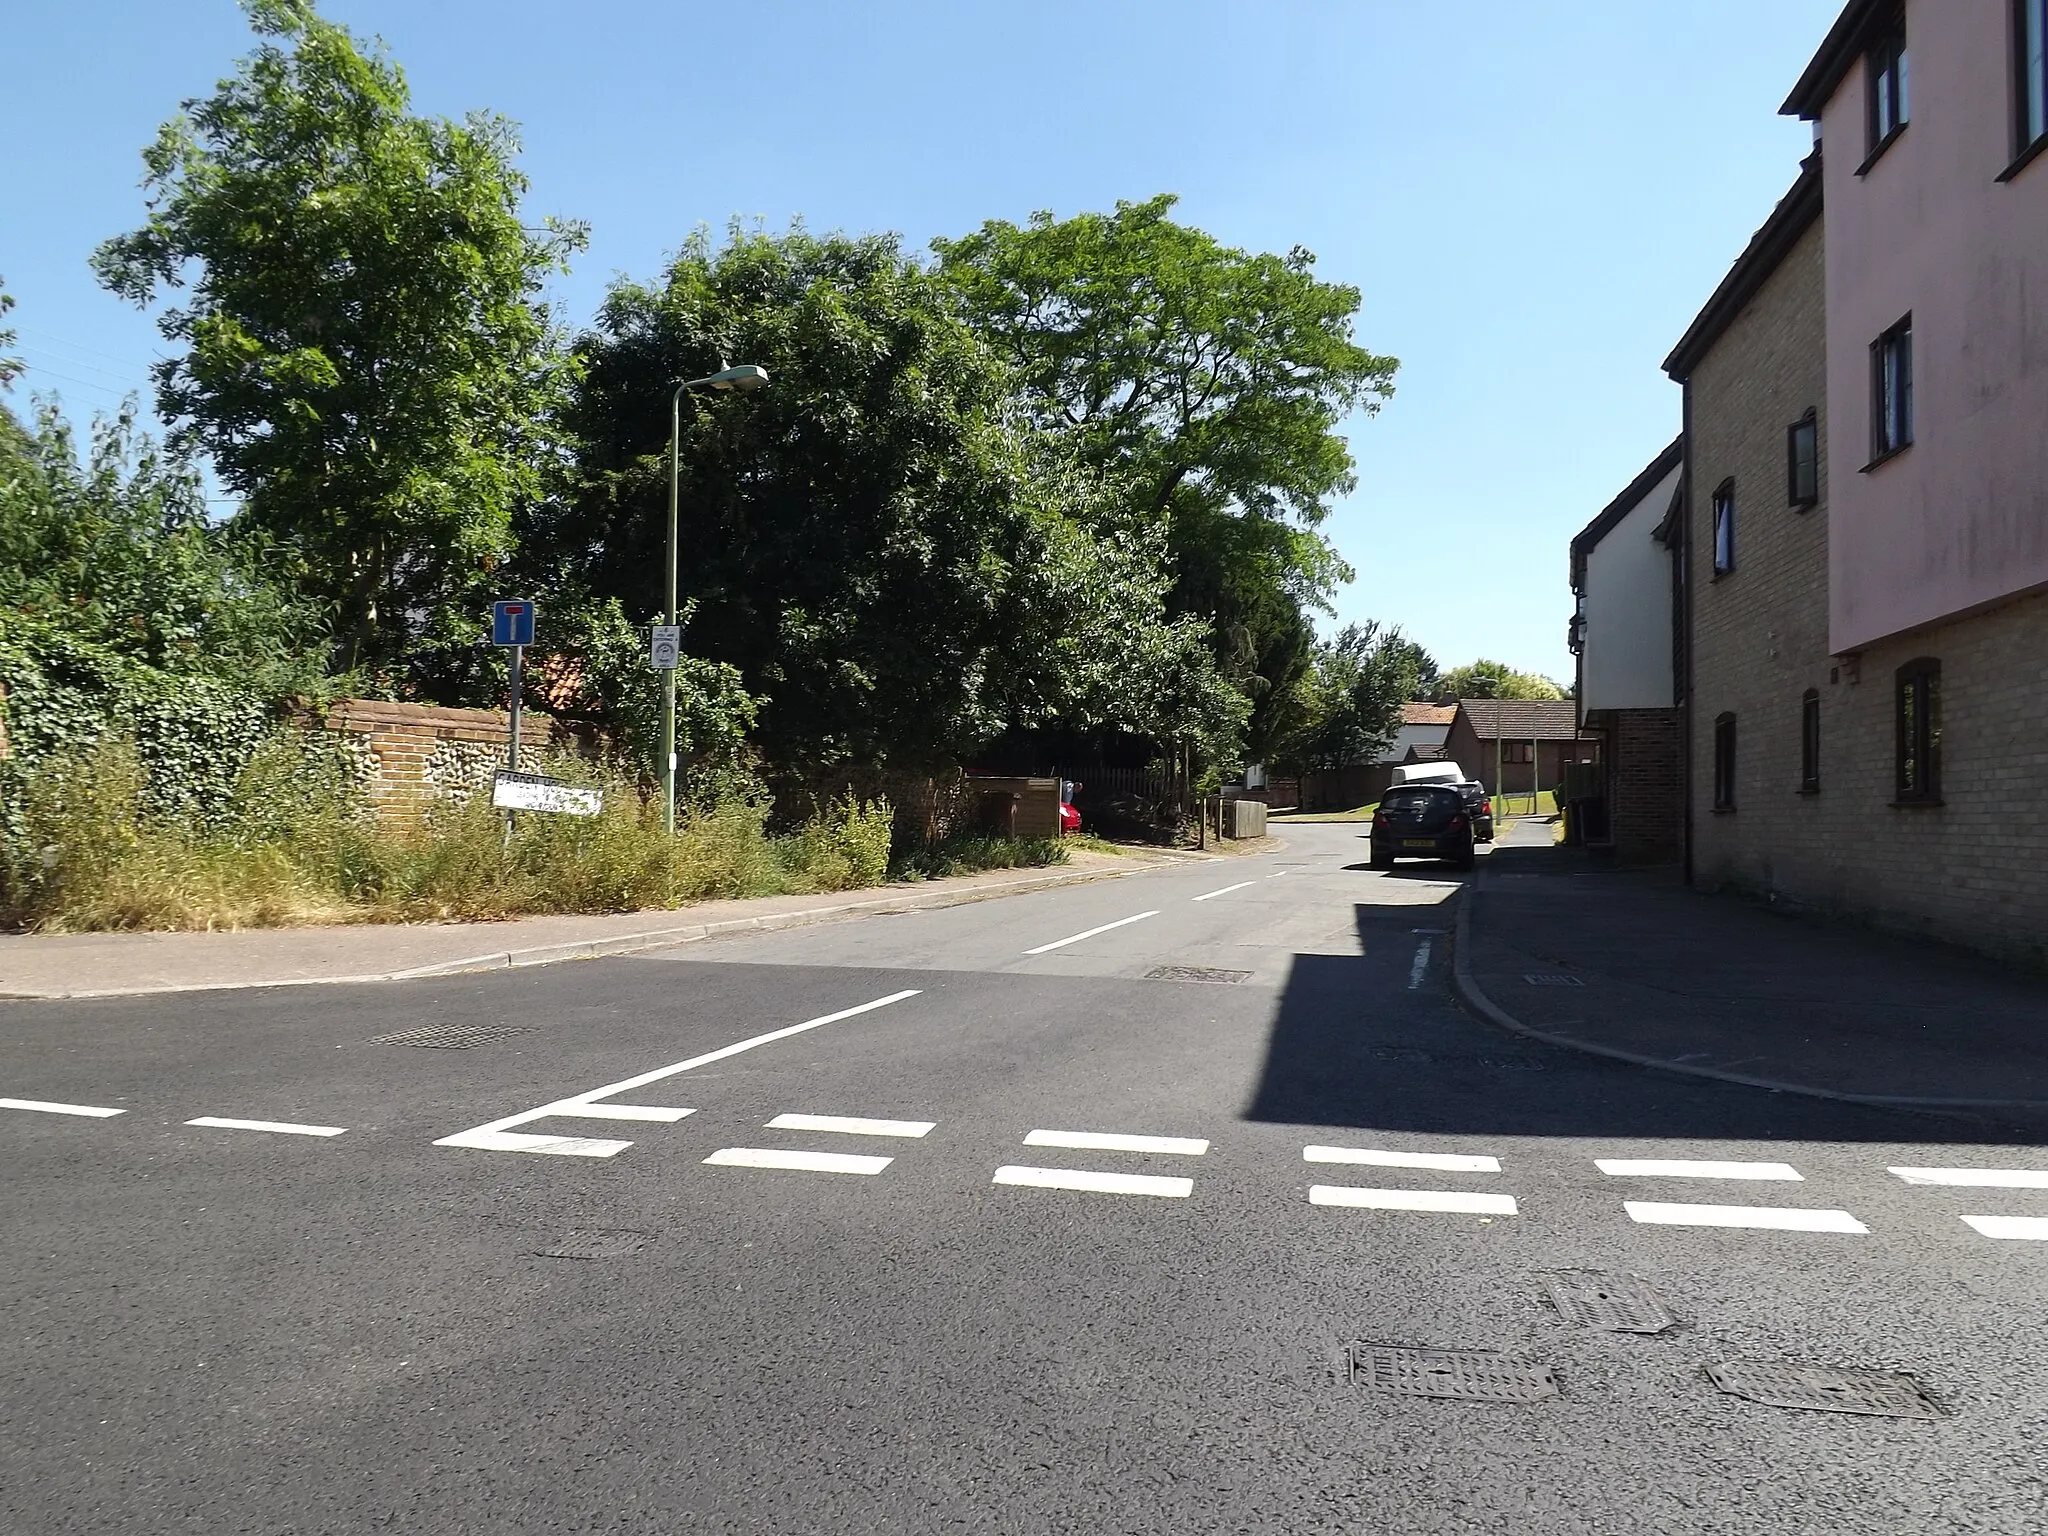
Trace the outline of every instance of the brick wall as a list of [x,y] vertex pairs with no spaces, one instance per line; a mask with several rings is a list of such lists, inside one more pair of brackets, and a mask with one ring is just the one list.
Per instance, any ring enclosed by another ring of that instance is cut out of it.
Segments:
[[[1827,463],[1822,234],[1815,225],[1693,372],[1690,384],[1691,739],[1689,792],[1696,881],[2048,964],[2048,824],[2037,809],[2048,797],[2048,593],[1839,657],[1828,653],[1828,500],[1803,513],[1787,506],[1785,429],[1809,407],[1817,407]],[[1894,672],[1919,656],[1942,661],[1942,806],[1895,806]],[[1711,498],[1730,476],[1738,497],[1735,571],[1713,580]],[[1714,722],[1725,712],[1736,720],[1735,809],[1712,809]],[[1801,701],[1812,688],[1820,708],[1820,788],[1801,793]],[[1861,401],[1838,407],[1836,414],[1860,423]]]
[[[322,724],[339,737],[360,768],[371,802],[380,810],[397,816],[415,813],[431,800],[448,794],[463,795],[488,786],[494,770],[505,765],[510,733],[509,714],[502,711],[455,709],[379,700],[343,700],[330,707]],[[522,747],[530,748],[569,744],[546,715],[522,713]]]
[[1684,724],[1682,712],[1675,708],[1604,711],[1596,718],[1604,725],[1605,775],[1610,844],[1618,861],[1637,864],[1674,863],[1682,856],[1684,832]]

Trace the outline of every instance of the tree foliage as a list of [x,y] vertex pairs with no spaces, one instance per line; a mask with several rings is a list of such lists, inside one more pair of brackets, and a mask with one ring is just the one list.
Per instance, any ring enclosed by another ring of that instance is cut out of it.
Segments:
[[1403,636],[1397,626],[1383,629],[1376,621],[1348,626],[1335,637],[1316,646],[1312,667],[1301,689],[1302,713],[1284,755],[1302,765],[1330,770],[1378,758],[1393,741],[1400,725],[1402,705],[1423,696],[1424,680],[1435,677],[1435,662],[1423,648]]
[[661,607],[670,393],[677,382],[744,361],[766,366],[772,385],[751,397],[685,399],[682,418],[681,581],[694,607],[685,649],[736,668],[761,704],[759,738],[771,761],[796,768],[945,759],[967,753],[1008,726],[1054,720],[1230,736],[1233,706],[1203,651],[1199,629],[1166,620],[1161,534],[1130,514],[1121,487],[1019,418],[1011,372],[962,319],[948,289],[886,237],[817,237],[798,229],[781,236],[735,230],[722,248],[693,238],[655,284],[616,284],[593,331],[580,341],[581,382],[569,420],[581,445],[575,486],[525,530],[531,566],[645,620]]
[[140,229],[104,243],[93,259],[103,285],[140,305],[182,289],[187,299],[161,316],[160,329],[180,350],[155,367],[160,407],[178,445],[206,450],[226,487],[245,498],[241,519],[292,549],[301,586],[329,607],[341,667],[373,666],[395,680],[410,658],[473,642],[481,580],[510,553],[513,509],[539,492],[552,454],[546,430],[567,378],[539,285],[584,239],[576,226],[523,227],[516,132],[504,118],[475,113],[461,123],[412,115],[404,76],[380,49],[367,51],[303,0],[242,0],[261,44],[209,98],[189,102],[144,153],[150,216]]
[[1498,661],[1481,659],[1447,672],[1435,683],[1435,697],[1447,702],[1463,698],[1531,700],[1555,700],[1567,697],[1566,689],[1551,679],[1539,674],[1517,671]]
[[[0,388],[7,388],[24,369],[20,359],[9,355],[6,349],[11,348],[17,340],[17,334],[12,327],[0,325]],[[0,278],[0,321],[15,307],[15,301],[5,288],[4,278]]]

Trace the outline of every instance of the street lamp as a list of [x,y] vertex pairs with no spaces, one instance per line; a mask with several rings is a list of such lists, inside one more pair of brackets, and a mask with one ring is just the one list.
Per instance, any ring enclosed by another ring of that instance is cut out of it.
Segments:
[[[669,626],[679,626],[678,583],[678,526],[680,401],[685,393],[705,388],[722,392],[750,393],[768,384],[768,373],[758,365],[744,364],[679,384],[672,395],[667,547],[666,621]],[[675,669],[666,670],[663,724],[665,832],[673,837],[675,818],[675,785],[677,765],[675,724],[676,692]]]

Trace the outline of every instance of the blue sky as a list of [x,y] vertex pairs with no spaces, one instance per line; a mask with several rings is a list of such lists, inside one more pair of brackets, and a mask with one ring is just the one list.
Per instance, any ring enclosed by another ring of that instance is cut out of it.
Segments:
[[[1397,394],[1378,417],[1349,425],[1360,483],[1324,525],[1359,575],[1338,600],[1338,618],[1396,622],[1449,665],[1485,655],[1566,678],[1566,543],[1678,430],[1679,396],[1657,366],[1796,171],[1811,131],[1775,111],[1838,9],[1838,0],[1585,0],[1549,7],[1490,0],[1455,6],[1403,0],[1039,0],[1030,6],[899,0],[650,4],[643,0],[324,0],[324,13],[390,45],[425,112],[492,108],[522,123],[534,211],[590,220],[593,245],[554,295],[583,323],[614,274],[648,275],[693,227],[738,216],[845,231],[896,230],[912,245],[1046,207],[1063,215],[1173,190],[1183,218],[1245,248],[1314,250],[1321,275],[1360,287],[1359,340],[1402,359]],[[15,391],[54,390],[81,416],[144,384],[160,344],[149,318],[96,289],[85,261],[96,242],[139,222],[139,151],[182,98],[205,93],[251,42],[232,0],[20,1],[8,22],[9,88],[0,104],[0,260],[31,372]]]

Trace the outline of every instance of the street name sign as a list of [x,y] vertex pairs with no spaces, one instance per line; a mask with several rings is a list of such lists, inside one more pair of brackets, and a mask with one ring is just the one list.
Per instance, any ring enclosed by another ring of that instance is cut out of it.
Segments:
[[598,815],[604,801],[602,791],[577,787],[545,775],[499,769],[493,777],[492,805],[500,809],[550,812],[583,816]]

